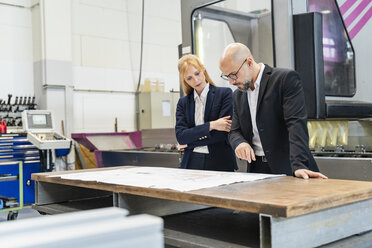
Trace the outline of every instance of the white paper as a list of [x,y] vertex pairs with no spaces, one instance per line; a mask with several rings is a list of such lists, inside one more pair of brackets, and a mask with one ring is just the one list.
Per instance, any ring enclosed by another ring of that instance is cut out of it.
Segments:
[[163,117],[167,117],[171,116],[171,105],[169,100],[163,100],[162,103],[162,115]]
[[63,179],[71,180],[92,181],[111,184],[161,189],[170,189],[180,191],[187,191],[213,187],[241,182],[248,182],[281,176],[285,175],[258,174],[254,173],[222,172],[213,171],[195,170],[171,168],[151,167],[132,167],[126,168],[88,172],[82,172],[59,175],[53,175],[48,177],[60,177]]

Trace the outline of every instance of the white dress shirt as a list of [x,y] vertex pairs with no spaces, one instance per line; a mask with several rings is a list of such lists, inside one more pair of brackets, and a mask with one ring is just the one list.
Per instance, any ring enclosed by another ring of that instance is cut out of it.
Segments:
[[251,120],[253,128],[253,140],[252,138],[253,147],[256,156],[263,156],[265,155],[263,150],[262,145],[258,131],[256,122],[257,108],[258,97],[259,93],[260,83],[265,66],[264,64],[260,63],[258,64],[261,66],[259,74],[254,84],[254,90],[248,89],[247,93],[248,99],[249,109],[250,107]]
[[[209,90],[209,83],[207,83],[200,96],[199,98],[199,96],[195,90],[194,90],[195,110],[195,126],[204,124],[205,107],[206,105],[207,97]],[[209,154],[209,151],[207,146],[198,146],[200,147],[195,147],[193,150],[193,152],[203,153],[205,154]]]

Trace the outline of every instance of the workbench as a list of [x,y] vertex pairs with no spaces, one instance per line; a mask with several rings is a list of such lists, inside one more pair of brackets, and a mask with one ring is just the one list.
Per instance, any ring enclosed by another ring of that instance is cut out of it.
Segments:
[[[172,190],[137,187],[89,181],[71,180],[63,179],[59,176],[70,173],[76,173],[76,171],[32,174],[32,178],[36,183],[36,200],[34,208],[41,212],[51,214],[99,207],[114,206],[125,208],[129,210],[131,214],[146,213],[164,217],[165,223],[165,243],[172,247],[313,247],[328,244],[328,247],[335,247],[329,243],[358,234],[366,233],[355,238],[349,238],[354,246],[372,244],[372,182],[325,179],[315,179],[305,180],[287,176],[243,183],[238,183],[216,187],[183,192]],[[111,170],[131,167],[116,167],[95,169],[84,171]]]

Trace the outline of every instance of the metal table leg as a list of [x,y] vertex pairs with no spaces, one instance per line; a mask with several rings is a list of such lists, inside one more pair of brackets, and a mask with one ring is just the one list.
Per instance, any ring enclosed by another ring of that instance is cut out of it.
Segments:
[[274,217],[262,214],[260,216],[260,247],[284,247],[288,248],[293,247],[315,247],[348,237],[357,234],[372,230],[372,199],[368,200],[320,211],[305,215],[289,218]]

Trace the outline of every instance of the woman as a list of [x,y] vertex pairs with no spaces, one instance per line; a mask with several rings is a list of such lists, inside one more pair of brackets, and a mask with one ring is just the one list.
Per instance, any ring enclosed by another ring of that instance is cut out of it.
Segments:
[[230,88],[220,87],[216,87],[210,78],[199,58],[194,55],[185,55],[178,61],[178,68],[183,89],[186,95],[178,100],[176,115],[176,125],[175,130],[180,149],[184,149],[184,155],[181,164],[181,168],[206,170],[227,171],[233,171],[237,168],[235,156],[227,138],[231,125],[231,117],[233,112],[232,97],[232,92]]

